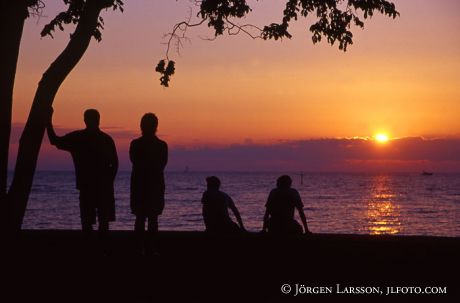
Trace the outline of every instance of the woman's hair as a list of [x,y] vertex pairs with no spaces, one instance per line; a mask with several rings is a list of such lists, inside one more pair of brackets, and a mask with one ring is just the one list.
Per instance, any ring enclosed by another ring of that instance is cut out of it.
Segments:
[[143,134],[155,134],[158,126],[158,119],[155,114],[151,113],[147,113],[143,115],[143,116],[140,123],[141,130]]

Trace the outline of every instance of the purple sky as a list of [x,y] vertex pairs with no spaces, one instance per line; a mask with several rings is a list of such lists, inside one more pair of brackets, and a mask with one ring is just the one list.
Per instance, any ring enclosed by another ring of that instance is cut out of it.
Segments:
[[[424,170],[440,172],[460,172],[460,138],[444,138],[440,139],[415,137],[408,137],[399,139],[394,139],[385,144],[380,144],[370,139],[327,139],[289,140],[268,144],[256,144],[249,142],[241,144],[214,146],[201,146],[189,147],[171,146],[170,151],[170,159],[167,169],[173,171],[182,171],[187,165],[190,170],[201,171],[273,171],[340,172],[420,172]],[[38,170],[72,170],[73,166],[69,153],[57,150],[45,139],[39,161]],[[117,146],[121,170],[131,170],[126,145],[139,134],[111,128],[104,130],[114,138]],[[12,148],[13,153],[17,146],[21,125],[14,125]],[[63,135],[71,130],[57,128],[58,134]]]

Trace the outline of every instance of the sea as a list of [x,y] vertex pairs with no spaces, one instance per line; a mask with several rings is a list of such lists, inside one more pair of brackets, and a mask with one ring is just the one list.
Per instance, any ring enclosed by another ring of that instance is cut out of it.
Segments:
[[[428,176],[415,173],[382,174],[350,173],[293,173],[288,173],[293,180],[293,187],[298,190],[302,198],[309,228],[314,233],[393,235],[416,235],[460,237],[460,174],[435,174]],[[221,189],[232,197],[241,214],[246,230],[257,232],[261,230],[266,200],[271,189],[275,187],[277,177],[287,172],[166,172],[166,202],[164,211],[159,220],[160,230],[181,231],[204,231],[202,213],[201,199],[205,186],[205,177],[213,175],[218,176],[222,182]],[[78,193],[75,187],[75,177],[73,171],[38,171],[36,175],[24,220],[23,229],[80,229]],[[110,224],[112,230],[133,230],[134,218],[129,209],[130,172],[119,172],[116,181],[116,221]]]

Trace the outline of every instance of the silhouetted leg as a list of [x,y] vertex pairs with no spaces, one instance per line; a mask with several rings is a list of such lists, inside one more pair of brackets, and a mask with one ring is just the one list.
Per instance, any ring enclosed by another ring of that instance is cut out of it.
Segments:
[[109,222],[106,220],[101,220],[99,223],[99,227],[98,231],[101,233],[107,233],[109,229]]
[[136,240],[138,247],[139,251],[143,252],[145,249],[145,225],[146,217],[141,215],[136,215],[135,224],[134,228]]
[[149,233],[154,234],[158,233],[158,216],[156,215],[152,215],[154,216],[149,216],[148,221],[148,229]]
[[108,234],[109,228],[109,221],[104,218],[99,217],[98,219],[99,223],[98,230],[98,238],[100,246],[101,249],[103,253],[107,253],[110,249],[109,244]]
[[83,234],[85,239],[86,245],[90,245],[92,241],[91,240],[93,229],[93,225],[95,222],[96,216],[95,209],[92,205],[91,196],[87,191],[82,190],[79,197],[80,203],[79,205],[80,209],[80,215]]
[[93,226],[91,220],[89,220],[86,218],[82,217],[81,220],[82,230],[84,235],[86,236],[90,236],[93,230]]
[[82,236],[82,248],[84,253],[87,254],[92,254],[93,252],[94,243],[93,234],[93,226],[91,220],[90,220],[82,215],[81,216]]
[[89,248],[93,243],[92,242],[93,228],[92,221],[83,215],[81,216],[81,220],[83,239],[84,243],[83,244]]
[[153,215],[148,217],[148,230],[147,245],[147,249],[148,253],[157,253],[158,249],[158,217],[157,215]]
[[145,216],[137,215],[136,216],[135,222],[135,226],[134,228],[135,232],[139,233],[143,233],[145,230],[145,224],[146,218]]

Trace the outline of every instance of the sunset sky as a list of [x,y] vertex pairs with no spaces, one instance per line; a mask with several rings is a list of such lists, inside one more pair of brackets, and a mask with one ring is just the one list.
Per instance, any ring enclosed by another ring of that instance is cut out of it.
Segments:
[[[189,29],[188,38],[180,52],[170,54],[178,65],[170,87],[166,89],[159,85],[159,75],[154,70],[156,63],[165,55],[164,34],[169,32],[174,24],[188,18],[190,2],[162,0],[126,0],[124,13],[108,11],[103,13],[105,24],[102,43],[93,41],[83,59],[61,87],[54,103],[55,114],[54,122],[60,134],[83,127],[82,114],[86,108],[97,108],[101,114],[101,127],[115,138],[123,167],[128,169],[127,150],[129,141],[137,136],[140,117],[146,112],[155,112],[160,118],[159,136],[169,143],[172,157],[168,169],[182,169],[186,164],[197,169],[280,170],[391,170],[414,171],[429,169],[460,171],[460,76],[460,17],[460,2],[456,0],[394,0],[401,17],[394,19],[377,15],[366,21],[364,29],[354,28],[354,43],[345,53],[323,42],[313,46],[309,29],[311,19],[299,20],[291,30],[294,39],[279,41],[253,40],[246,36],[219,37],[215,42],[201,39],[213,35],[206,26]],[[42,18],[27,19],[22,43],[15,88],[13,154],[22,125],[27,117],[36,87],[41,75],[65,46],[72,29],[56,33],[54,38],[40,38],[40,30],[64,5],[57,1],[48,1]],[[266,0],[252,3],[253,12],[243,22],[261,25],[280,21],[284,1]],[[44,142],[39,168],[55,169],[72,167],[69,158]],[[368,139],[379,133],[387,134],[391,140],[384,145]],[[286,151],[295,148],[302,151],[285,159]]]

